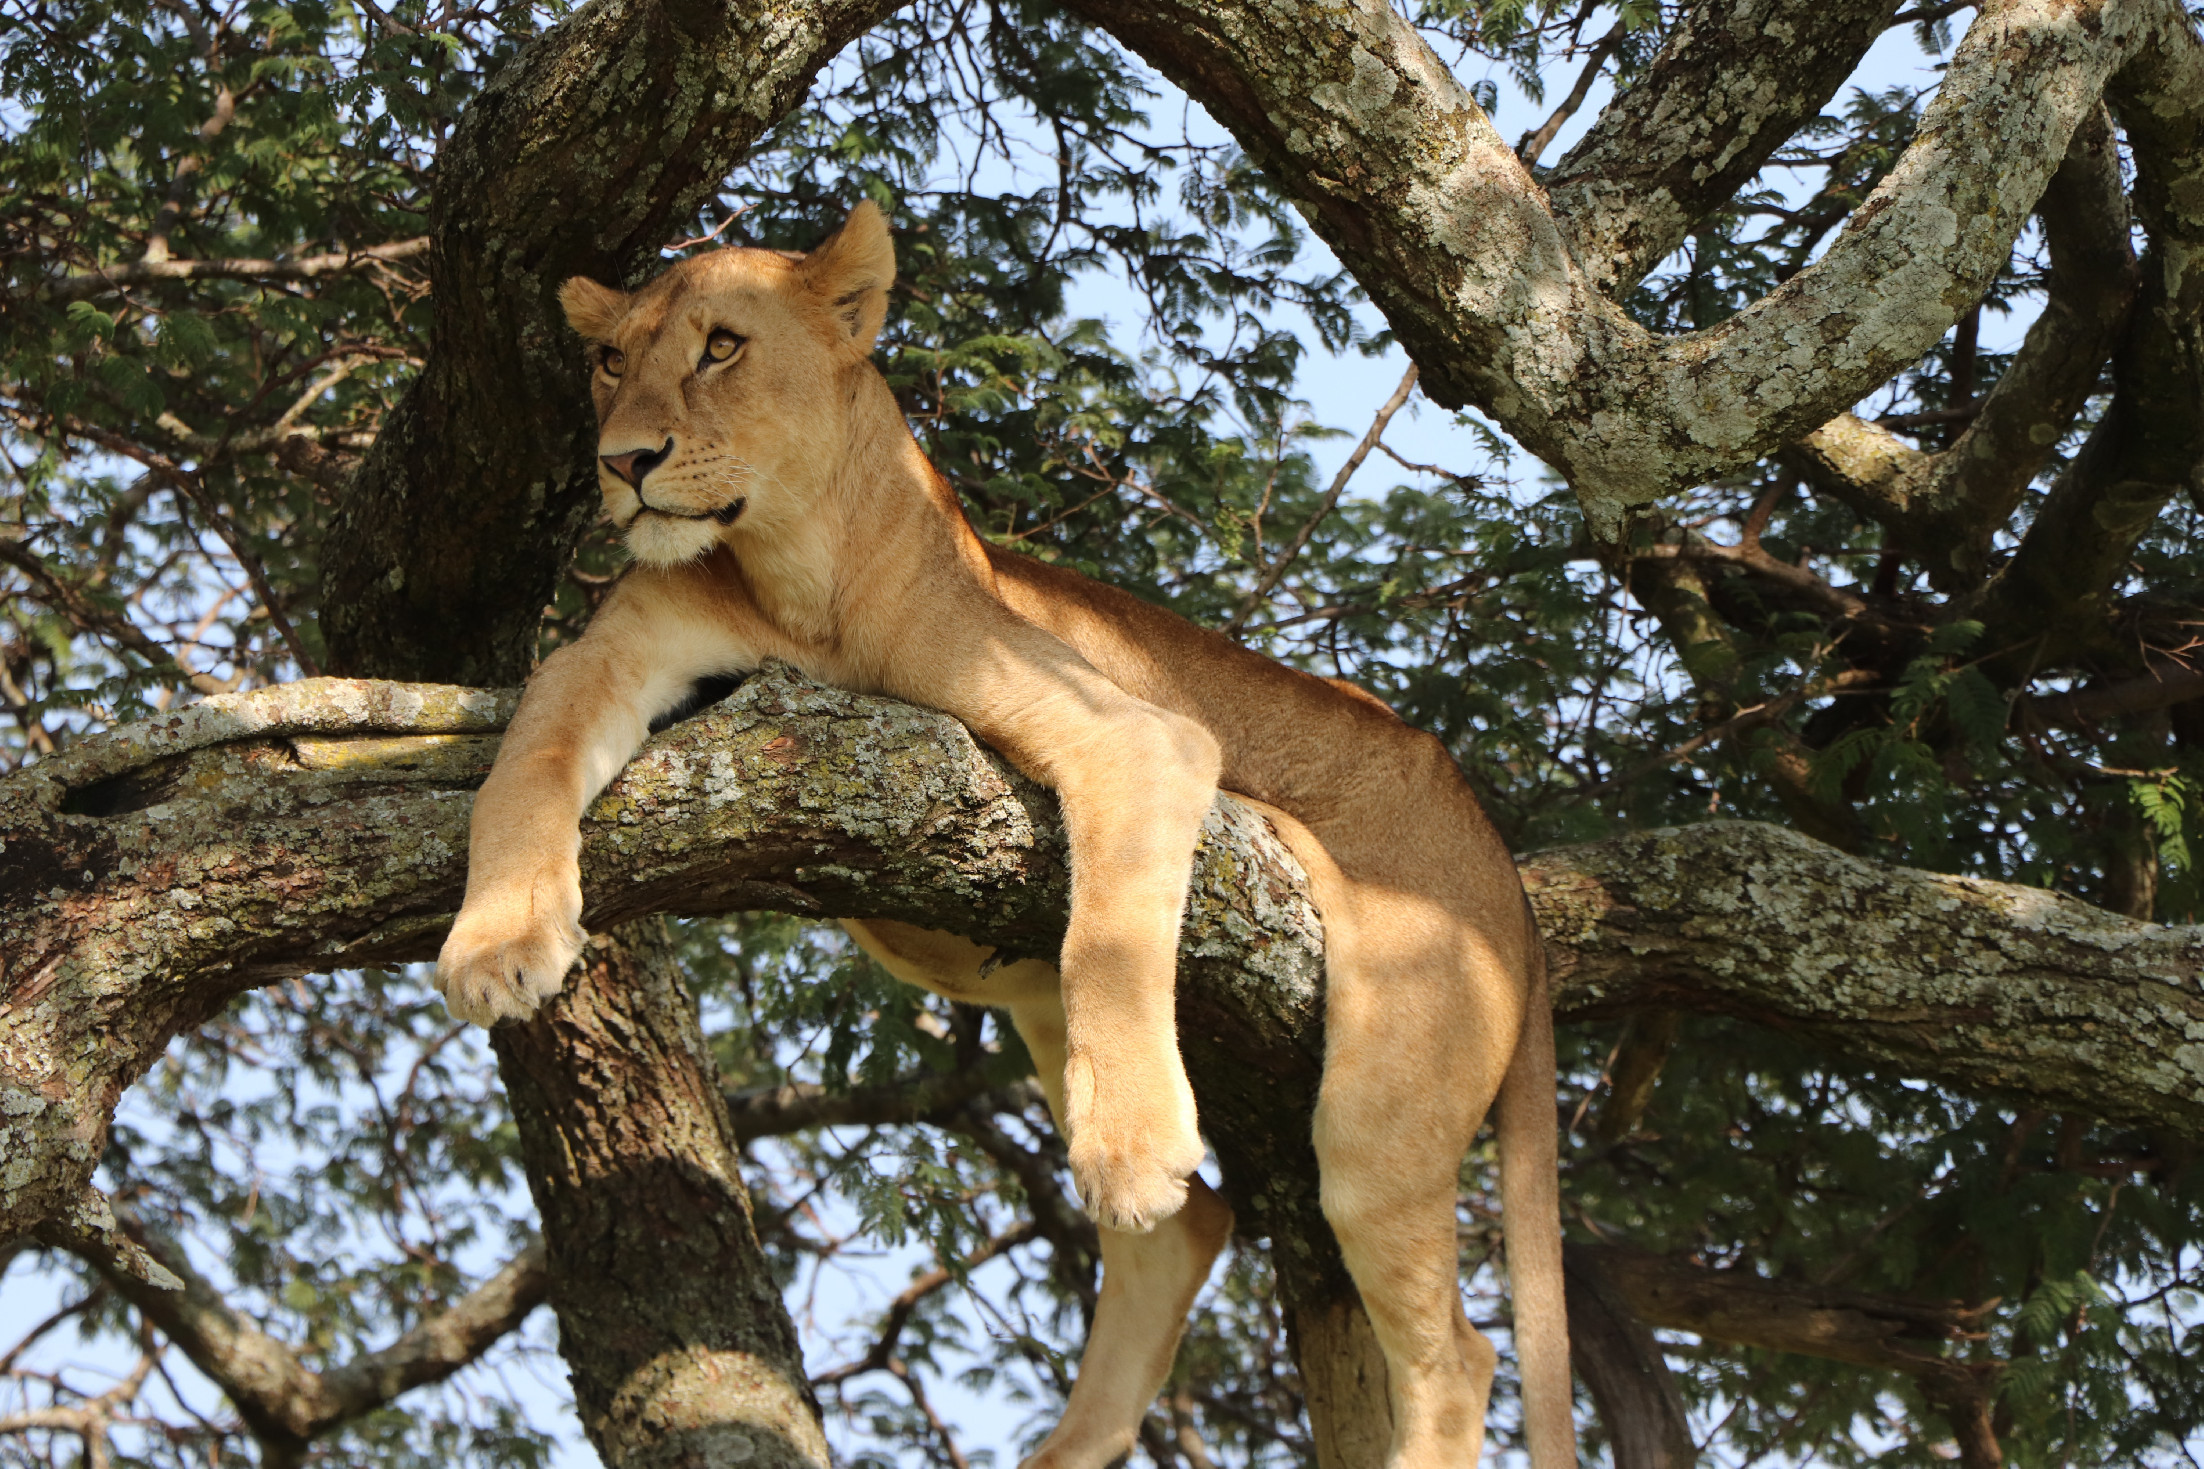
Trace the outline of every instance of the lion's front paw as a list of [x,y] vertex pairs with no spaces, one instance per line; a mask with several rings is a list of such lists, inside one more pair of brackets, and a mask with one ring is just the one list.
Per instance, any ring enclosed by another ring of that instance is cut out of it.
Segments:
[[[1074,1109],[1068,1148],[1073,1177],[1086,1211],[1103,1227],[1125,1232],[1146,1232],[1181,1209],[1187,1196],[1187,1181],[1204,1159],[1191,1092],[1181,1075],[1142,1086],[1094,1087],[1090,1106]],[[1078,1065],[1067,1068],[1067,1081]]]
[[544,879],[515,894],[480,898],[465,905],[440,952],[435,983],[452,1015],[485,1028],[508,1019],[525,1019],[559,990],[587,940],[579,924],[581,900],[577,878]]

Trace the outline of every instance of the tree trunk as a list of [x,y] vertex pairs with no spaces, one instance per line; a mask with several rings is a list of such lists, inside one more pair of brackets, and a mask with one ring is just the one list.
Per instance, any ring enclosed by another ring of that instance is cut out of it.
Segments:
[[740,1464],[761,1469],[824,1469],[830,1462],[796,1335],[755,1234],[719,1079],[661,920],[632,922],[594,941],[564,991],[531,1021],[492,1032],[549,1249],[550,1290],[581,1421],[606,1464],[614,1469],[684,1469],[693,1465]]

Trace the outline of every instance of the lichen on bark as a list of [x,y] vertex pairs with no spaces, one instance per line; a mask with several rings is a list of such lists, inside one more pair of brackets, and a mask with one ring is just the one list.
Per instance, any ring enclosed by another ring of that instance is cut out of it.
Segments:
[[[1762,104],[1702,129],[1627,104],[1590,152],[1569,160],[1550,200],[1408,20],[1377,0],[1317,8],[1265,0],[1075,0],[1075,8],[1125,41],[1206,105],[1276,180],[1371,294],[1421,369],[1424,390],[1448,407],[1471,402],[1569,479],[1597,530],[1612,532],[1628,508],[1736,470],[1846,410],[1932,346],[1988,285],[2108,77],[2190,25],[2174,0],[2004,0],[1981,8],[1904,154],[1819,260],[1718,325],[1696,333],[1658,337],[1629,318],[1609,293],[1679,235],[1688,195],[1777,140],[1791,105]],[[1817,36],[1799,58],[1797,85],[1819,87],[1867,26],[1869,10],[1798,3],[1755,8],[1761,29]],[[1641,151],[1616,141],[1639,123],[1660,133]],[[1789,58],[1764,58],[1745,78],[1776,76]]]
[[[0,1237],[13,1237],[81,1198],[119,1094],[174,1037],[250,986],[317,970],[431,958],[462,889],[467,812],[510,698],[446,688],[326,680],[208,701],[188,723],[126,729],[0,782],[0,1132]],[[1857,1062],[2204,1137],[2204,940],[2197,931],[2135,923],[2038,889],[1881,867],[1772,826],[1715,822],[1535,855],[1522,867],[1554,960],[1557,1009],[1582,1017],[1651,1004],[1731,1013],[1805,1030]],[[592,809],[584,829],[585,921],[595,930],[658,913],[713,914],[761,906],[817,916],[892,917],[954,929],[1018,953],[1053,953],[1065,921],[1065,846],[1052,800],[942,714],[814,685],[776,666],[712,709],[656,737]],[[1305,1124],[1321,1059],[1321,926],[1290,855],[1251,809],[1223,799],[1205,830],[1180,960],[1182,1045],[1247,1230],[1316,1244],[1309,1268],[1326,1271]]]

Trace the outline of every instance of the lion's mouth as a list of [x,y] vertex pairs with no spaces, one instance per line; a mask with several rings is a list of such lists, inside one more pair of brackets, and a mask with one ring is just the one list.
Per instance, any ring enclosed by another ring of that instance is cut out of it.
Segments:
[[654,514],[667,518],[690,521],[714,521],[723,526],[730,526],[740,517],[747,505],[747,497],[740,497],[726,505],[710,511],[684,512],[649,505],[645,500],[637,514]]

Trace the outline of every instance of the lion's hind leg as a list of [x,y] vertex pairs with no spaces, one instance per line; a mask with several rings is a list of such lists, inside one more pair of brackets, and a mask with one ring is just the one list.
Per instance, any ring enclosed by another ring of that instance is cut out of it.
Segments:
[[[1347,877],[1310,829],[1284,813],[1257,803],[1305,868],[1324,925],[1326,952],[1326,1057],[1313,1130],[1323,1204],[1385,1360],[1392,1422],[1387,1469],[1473,1469],[1479,1458],[1496,1351],[1462,1312],[1455,1215],[1461,1162],[1508,1069],[1520,1016],[1519,987],[1501,956],[1484,947],[1458,913],[1405,885],[1366,883]],[[1362,1436],[1368,1426],[1340,1424],[1330,1431]]]
[[1462,1314],[1455,1215],[1461,1162],[1504,1072],[1514,1038],[1459,1012],[1463,950],[1452,916],[1396,892],[1362,891],[1323,907],[1327,940],[1326,1066],[1313,1128],[1324,1207],[1387,1362],[1394,1432],[1387,1469],[1466,1469],[1478,1462],[1496,1352]]
[[[1101,1469],[1134,1447],[1141,1422],[1167,1377],[1189,1312],[1233,1226],[1232,1211],[1199,1176],[1189,1179],[1185,1205],[1143,1234],[1098,1227],[1102,1280],[1095,1315],[1064,1417],[1022,1469]],[[844,922],[853,937],[899,979],[957,999],[1007,1008],[1035,1063],[1036,1076],[1061,1127],[1067,1046],[1065,1014],[1054,966],[1029,958],[982,972],[991,951],[961,938],[894,922]]]

